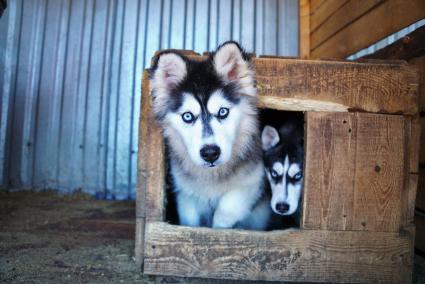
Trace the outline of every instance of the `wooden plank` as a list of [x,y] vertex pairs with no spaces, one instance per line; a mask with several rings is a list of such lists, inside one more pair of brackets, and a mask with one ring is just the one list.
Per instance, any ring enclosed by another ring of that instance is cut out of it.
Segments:
[[322,1],[321,5],[316,7],[312,10],[310,15],[311,19],[311,31],[313,32],[317,30],[324,22],[330,18],[334,17],[334,15],[338,10],[351,0],[325,0],[327,1]]
[[418,72],[418,85],[419,83],[418,90],[419,110],[421,112],[425,112],[425,56],[415,58],[409,61],[409,64],[411,64],[415,67],[417,72]]
[[351,130],[356,128],[356,118],[355,114],[349,113],[329,113],[307,112],[306,117],[306,155],[304,189],[304,199],[302,228],[307,229],[338,230],[348,230],[352,229],[353,211],[354,173],[355,168],[356,140],[356,132]]
[[254,63],[256,70],[257,87],[260,97],[260,106],[265,106],[264,101],[268,101],[278,109],[287,110],[343,111],[354,110],[359,110],[368,112],[413,114],[417,112],[416,73],[406,64],[393,63],[389,64],[371,63],[362,63],[323,61],[284,59],[255,58]]
[[404,188],[405,174],[405,137],[404,128],[405,122],[403,116],[380,115],[373,114],[357,113],[357,142],[355,176],[354,205],[354,212],[353,229],[358,230],[381,231],[399,231],[402,224],[404,224],[402,209],[402,192]]
[[310,48],[310,1],[308,0],[300,0],[299,3],[299,46],[300,50],[299,53],[301,58],[305,59],[309,58]]
[[425,214],[422,212],[417,212],[415,215],[416,236],[415,239],[415,248],[425,253]]
[[425,27],[422,26],[405,36],[401,38],[389,45],[383,48],[378,50],[371,54],[365,55],[363,58],[394,59],[410,60],[412,59],[425,56],[425,47],[423,43],[425,42]]
[[147,222],[146,227],[146,239],[144,269],[145,274],[228,279],[282,281],[347,282],[411,282],[413,232],[408,230],[401,233],[337,231],[295,230],[260,232],[236,230],[217,230],[206,228],[192,228],[172,225],[162,222]]
[[145,218],[136,218],[136,222],[135,241],[135,260],[136,266],[138,269],[142,269],[144,256],[144,245],[145,225]]
[[145,217],[149,220],[162,221],[164,217],[164,209],[165,167],[164,148],[162,136],[160,128],[152,115],[151,108],[152,100],[150,95],[149,82],[148,80],[149,76],[146,70],[143,75],[143,84],[141,110],[139,149],[138,164],[138,179],[139,183],[138,187],[137,204],[137,217]]
[[396,32],[409,25],[421,19],[425,18],[425,1],[421,0],[412,0],[408,1],[402,0],[388,0],[374,9],[343,29],[311,51],[311,58],[344,58],[374,43],[391,34]]
[[[348,26],[368,12],[372,9],[374,9],[377,5],[382,4],[385,0],[370,0],[366,1],[350,0],[343,5],[329,17],[326,18],[321,25],[317,29],[312,31],[311,36],[311,49],[314,49],[334,35],[339,31],[343,29]],[[338,3],[345,2],[343,1],[338,1]]]

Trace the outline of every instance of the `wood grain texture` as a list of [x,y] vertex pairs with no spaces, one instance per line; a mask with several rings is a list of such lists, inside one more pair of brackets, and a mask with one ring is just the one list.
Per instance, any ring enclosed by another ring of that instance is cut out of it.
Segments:
[[[316,30],[312,31],[311,36],[311,49],[313,50],[338,32],[346,27],[380,4],[381,4],[386,0],[370,0],[366,1],[350,0],[341,5],[342,1],[334,1],[333,5],[339,8],[329,17],[325,18],[321,25]],[[317,15],[312,15],[313,19]],[[331,1],[327,1],[327,3]]]
[[303,215],[302,228],[307,229],[338,230],[348,230],[352,229],[353,211],[354,175],[355,166],[356,142],[356,132],[351,130],[356,128],[357,121],[355,114],[349,113],[330,113],[306,112],[306,154]]
[[[425,112],[425,56],[421,56],[423,57],[418,57],[413,59],[409,61],[409,64],[412,64],[416,69],[418,73],[418,85],[419,83],[418,90],[419,110],[421,112]],[[423,26],[424,30],[425,32],[425,26],[424,28]],[[423,44],[424,40],[422,43]]]
[[329,19],[333,17],[336,12],[342,7],[350,1],[351,0],[321,0],[320,6],[318,2],[311,8],[313,8],[310,15],[311,19],[311,31],[312,33],[318,29],[325,22]]
[[300,57],[304,59],[308,59],[309,58],[310,48],[310,1],[308,0],[300,0],[299,3],[299,51]]
[[138,269],[142,269],[144,256],[144,247],[145,225],[145,218],[136,218],[135,242],[135,260],[136,266]]
[[165,167],[164,146],[161,131],[151,112],[151,107],[152,99],[150,94],[148,74],[145,70],[143,77],[142,102],[142,107],[140,125],[140,131],[138,165],[139,182],[137,200],[137,217],[144,217],[148,220],[162,221],[164,217],[164,209]]
[[311,52],[311,58],[344,58],[372,44],[393,33],[398,31],[407,26],[421,19],[425,18],[425,1],[421,0],[412,0],[408,1],[402,0],[386,0],[382,5],[377,5],[375,9],[372,9],[367,13],[338,32]]
[[[406,64],[393,63],[389,64],[361,63],[284,59],[255,58],[254,63],[256,71],[257,87],[261,103],[262,97],[272,97],[278,99],[296,99],[300,101],[315,102],[325,105],[328,103],[336,105],[336,109],[359,110],[367,112],[388,113],[402,113],[413,114],[417,112],[416,74],[414,70]],[[288,110],[293,110],[293,104],[288,104]],[[317,109],[323,111],[328,109]]]
[[400,116],[365,114],[358,113],[357,116],[357,143],[355,177],[354,204],[354,212],[353,229],[358,230],[381,231],[399,231],[402,224],[402,194],[404,187],[406,165],[405,148],[404,117]]
[[144,268],[144,274],[231,279],[251,280],[286,281],[363,282],[409,282],[411,277],[413,236],[409,230],[402,233],[327,231],[308,230],[264,232],[229,230],[216,230],[204,228],[193,228],[169,225],[163,222],[147,222],[146,227],[146,240]]
[[425,117],[421,117],[420,120],[420,141],[419,152],[420,150],[419,157],[419,163],[423,166],[421,167],[425,167]]

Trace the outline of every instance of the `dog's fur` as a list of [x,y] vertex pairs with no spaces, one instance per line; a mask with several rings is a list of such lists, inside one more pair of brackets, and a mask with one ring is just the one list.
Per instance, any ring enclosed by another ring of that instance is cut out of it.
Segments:
[[227,228],[238,227],[254,229],[264,229],[267,224],[268,211],[264,209],[263,195],[265,178],[257,116],[256,93],[254,82],[254,73],[250,66],[250,60],[236,42],[227,42],[218,48],[208,59],[203,61],[193,60],[173,51],[165,52],[157,56],[151,69],[151,89],[153,97],[153,111],[157,120],[161,124],[169,151],[170,170],[177,198],[177,207],[180,224],[190,226],[207,226],[217,228]]
[[296,115],[287,115],[278,130],[274,127],[266,125],[262,132],[262,146],[264,153],[264,161],[266,173],[271,188],[272,194],[270,205],[272,209],[275,213],[283,216],[287,216],[295,214],[294,218],[299,218],[300,205],[302,197],[303,181],[303,168],[304,152],[303,148],[304,140],[303,117]]

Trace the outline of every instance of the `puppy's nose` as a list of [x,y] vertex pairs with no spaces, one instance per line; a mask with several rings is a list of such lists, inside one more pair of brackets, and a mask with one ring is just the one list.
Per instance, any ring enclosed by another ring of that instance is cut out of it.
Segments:
[[212,163],[218,159],[220,155],[221,152],[219,147],[216,145],[207,145],[203,147],[202,147],[200,151],[200,154],[202,158],[206,161],[210,163]]
[[277,203],[276,206],[276,211],[277,211],[282,214],[285,214],[289,209],[289,205],[287,203],[281,202],[282,203]]

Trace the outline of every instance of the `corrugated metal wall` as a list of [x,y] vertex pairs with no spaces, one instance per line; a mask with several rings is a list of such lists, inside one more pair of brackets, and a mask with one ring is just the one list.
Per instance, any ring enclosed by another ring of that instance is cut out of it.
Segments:
[[132,199],[135,194],[138,127],[142,70],[149,65],[150,59],[156,50],[165,48],[192,49],[198,52],[214,49],[220,43],[230,39],[238,40],[247,50],[262,54],[296,56],[298,52],[298,0],[292,0],[131,0],[9,0],[6,12],[0,20],[0,80],[1,84],[0,127],[0,184],[15,188],[50,188],[68,191],[80,189],[103,198]]
[[423,19],[387,37],[368,47],[348,57],[347,59],[352,60],[354,60],[361,57],[372,53],[389,45],[420,27],[425,25],[425,19]]

